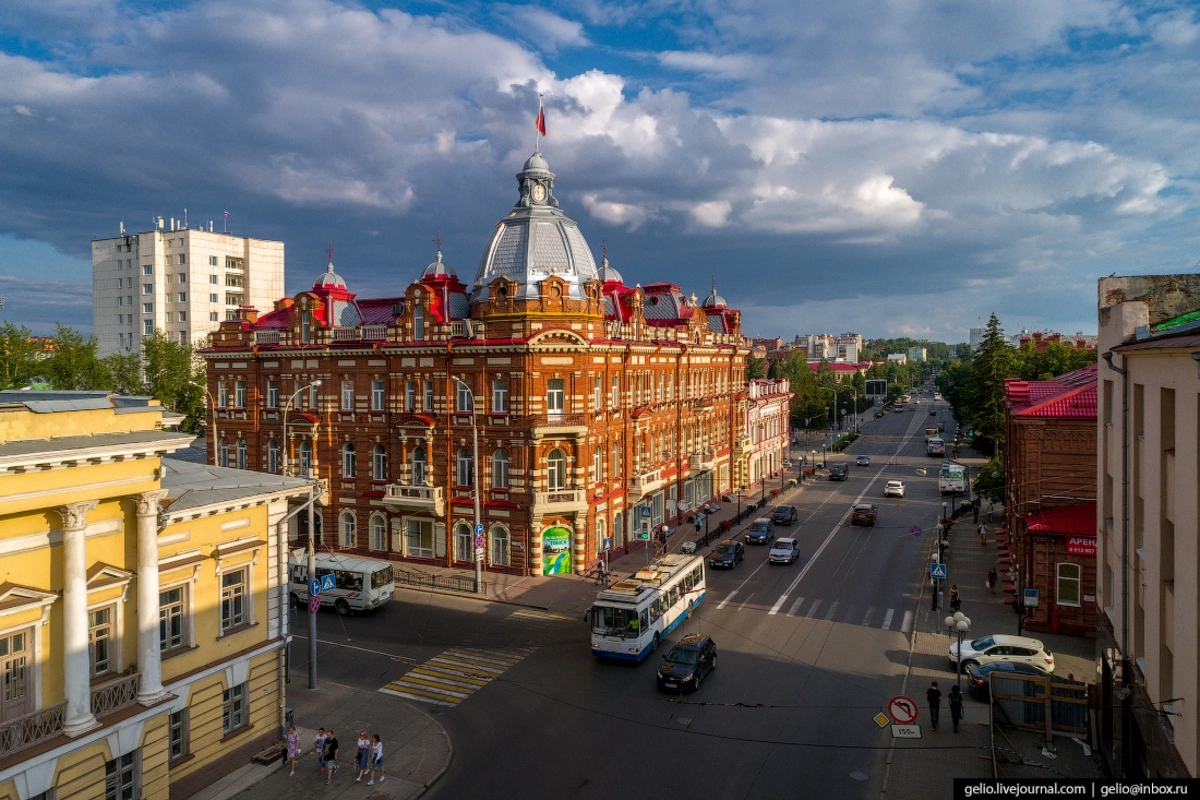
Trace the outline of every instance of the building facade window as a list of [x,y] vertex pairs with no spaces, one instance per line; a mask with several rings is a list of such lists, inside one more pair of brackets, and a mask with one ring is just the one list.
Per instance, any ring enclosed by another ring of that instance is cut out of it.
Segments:
[[473,539],[471,526],[465,522],[460,522],[455,526],[454,533],[454,560],[461,562],[473,561]]
[[372,480],[381,482],[387,480],[387,455],[386,450],[382,444],[378,444],[374,446],[372,456]]
[[561,450],[556,448],[550,452],[547,458],[547,489],[551,491],[566,489],[566,458],[564,454]]
[[509,490],[510,486],[509,477],[510,459],[509,455],[505,449],[501,448],[496,450],[492,456],[492,478],[491,483],[493,489]]
[[416,410],[416,382],[410,378],[405,381],[405,411],[411,413]]
[[246,382],[242,379],[238,379],[235,384],[235,407],[239,409],[244,409],[246,406]]
[[508,413],[508,381],[505,379],[497,378],[492,381],[492,409],[493,413]]
[[221,594],[220,601],[221,631],[225,632],[240,626],[246,623],[246,610],[247,576],[245,568],[223,573],[221,577]]
[[377,551],[382,551],[386,549],[387,522],[385,516],[377,513],[371,516],[370,529],[370,549]]
[[267,444],[267,472],[274,474],[279,474],[281,465],[280,460],[280,446],[277,440],[271,438]]
[[311,441],[305,441],[300,444],[298,452],[299,469],[302,476],[307,476],[312,468],[312,455],[313,453]]
[[268,380],[267,395],[267,407],[273,409],[278,408],[279,402],[279,384],[277,379],[272,378]]
[[218,383],[217,400],[218,407],[225,408],[229,406],[229,389],[227,384],[223,381]]
[[424,340],[424,315],[422,306],[418,305],[414,309],[413,318],[414,322],[413,326],[414,340]]
[[507,567],[511,565],[511,543],[508,529],[502,525],[494,525],[490,531],[490,559],[493,566]]
[[432,520],[414,519],[407,519],[406,524],[406,555],[418,558],[433,558],[434,550],[434,528]]
[[221,437],[218,444],[218,465],[224,467],[229,467],[230,459],[229,445],[225,438]]
[[356,455],[353,443],[348,442],[343,445],[342,452],[342,470],[344,479],[353,479],[356,475]]
[[471,452],[468,448],[464,447],[459,449],[456,462],[457,466],[456,476],[457,480],[456,485],[460,487],[473,486],[473,461]]
[[385,382],[381,379],[373,379],[371,384],[372,388],[371,395],[371,407],[372,411],[383,411],[385,403]]
[[89,629],[89,651],[91,674],[94,677],[106,674],[113,670],[116,666],[113,653],[115,634],[113,615],[113,609],[109,607],[89,611],[88,617]]
[[247,699],[247,685],[243,683],[232,687],[223,692],[223,706],[222,729],[227,734],[247,726],[249,722]]
[[603,480],[604,450],[602,446],[597,446],[593,452],[592,478],[594,482],[599,482]]
[[352,379],[344,379],[341,385],[341,407],[343,411],[352,411],[354,408],[354,388]]
[[597,412],[601,411],[603,408],[603,395],[602,382],[600,376],[593,377],[593,410]]
[[605,552],[605,539],[607,535],[606,521],[602,518],[598,518],[596,522],[595,540],[596,544],[596,554],[599,556]]
[[341,546],[345,548],[353,548],[357,546],[357,521],[355,516],[351,511],[346,511],[342,513],[340,520]]
[[434,389],[432,380],[423,380],[423,410],[427,412],[434,412]]
[[547,383],[547,394],[546,398],[547,406],[547,413],[552,414],[560,414],[564,413],[565,407],[565,383],[563,379],[550,379]]
[[236,446],[236,460],[237,468],[244,470],[248,468],[248,446],[245,439],[238,439]]
[[1081,607],[1081,587],[1082,569],[1079,565],[1071,563],[1059,563],[1057,568],[1056,604],[1064,606]]
[[473,396],[470,387],[460,382],[456,381],[457,390],[456,399],[456,407],[458,412],[463,413],[470,413],[473,409]]
[[311,333],[311,325],[310,316],[307,311],[302,311],[300,315],[300,324],[301,328],[300,333],[301,343],[306,344],[310,343]]
[[188,732],[189,722],[189,710],[185,708],[169,715],[168,722],[168,762],[175,761],[190,753]]
[[165,590],[160,592],[160,651],[168,652],[187,645],[186,634],[186,599],[184,587],[180,586]]
[[140,796],[140,784],[139,751],[135,750],[129,753],[110,760],[105,765],[105,800],[134,800]]
[[611,392],[610,401],[612,409],[620,406],[620,380],[619,376],[613,376],[611,380]]

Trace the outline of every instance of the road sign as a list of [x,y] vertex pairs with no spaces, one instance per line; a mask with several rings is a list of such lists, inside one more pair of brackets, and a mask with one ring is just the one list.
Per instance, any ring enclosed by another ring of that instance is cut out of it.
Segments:
[[1023,606],[1026,608],[1035,608],[1039,607],[1039,588],[1025,587],[1023,590]]
[[882,712],[879,712],[872,718],[880,728],[887,727],[891,721],[889,717]]
[[932,580],[947,580],[947,565],[943,563],[933,562],[930,565],[930,575]]
[[476,537],[482,536],[484,531],[484,527],[482,523],[477,523],[474,530]]
[[474,557],[475,555],[475,561],[482,561],[484,556],[484,552],[482,547],[476,547]]
[[923,535],[923,530],[921,526],[917,524],[912,524],[909,529],[909,534],[914,537],[918,537]]
[[310,600],[309,607],[310,613],[316,613],[319,611],[321,603],[319,596],[313,596]]
[[331,591],[335,588],[336,582],[335,575],[331,573],[323,576],[321,578],[320,588],[321,592]]
[[482,548],[484,545],[484,537],[480,534],[476,534],[474,541],[474,546],[477,548]]
[[905,696],[896,696],[889,701],[888,708],[888,713],[891,717],[893,721],[899,725],[910,725],[916,721],[918,714],[918,708],[915,702],[911,699]]
[[606,552],[612,549],[612,537],[605,537],[603,541],[603,550]]
[[914,725],[892,725],[892,734],[893,738],[904,739],[922,739],[920,726]]
[[642,506],[641,508],[640,517],[644,519],[649,519],[651,516],[651,508],[648,506]]
[[321,593],[321,584],[320,580],[315,578],[310,582],[309,589],[310,596],[315,596]]

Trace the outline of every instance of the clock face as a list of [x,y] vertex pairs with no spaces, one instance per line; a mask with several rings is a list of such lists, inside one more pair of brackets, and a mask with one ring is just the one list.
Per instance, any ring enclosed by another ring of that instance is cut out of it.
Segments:
[[546,197],[546,189],[544,185],[540,183],[535,183],[531,189],[531,196],[534,201],[539,203],[544,201]]

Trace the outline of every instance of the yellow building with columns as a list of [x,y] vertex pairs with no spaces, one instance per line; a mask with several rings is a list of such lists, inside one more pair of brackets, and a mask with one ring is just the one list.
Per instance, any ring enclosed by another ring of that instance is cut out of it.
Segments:
[[0,799],[42,800],[187,797],[280,737],[284,708],[284,647],[287,636],[285,519],[289,500],[309,496],[308,481],[184,462],[164,457],[190,444],[191,436],[163,429],[164,409],[152,400],[89,392],[11,392],[0,392]]

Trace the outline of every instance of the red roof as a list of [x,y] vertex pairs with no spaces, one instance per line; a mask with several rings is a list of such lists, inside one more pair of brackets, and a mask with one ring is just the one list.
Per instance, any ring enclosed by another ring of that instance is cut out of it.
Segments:
[[1016,417],[1072,419],[1095,419],[1097,415],[1097,379],[1098,365],[1090,365],[1083,368],[1046,381],[1027,381],[1012,379],[1005,381],[1005,396],[1010,413]]
[[[856,372],[866,367],[855,364],[851,364],[836,362],[830,362],[826,365],[836,372]],[[808,365],[809,369],[815,371],[819,369],[821,365],[819,362],[810,362]]]
[[1096,514],[1096,503],[1092,501],[1056,508],[1024,516],[1027,529],[1032,532],[1040,532],[1079,536],[1095,536],[1097,531]]

